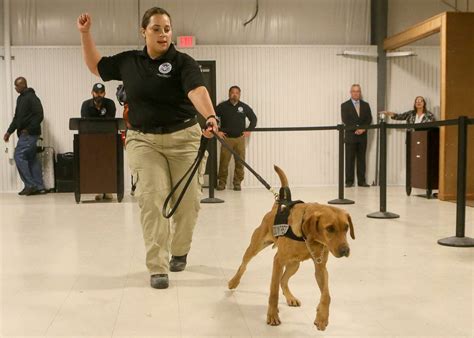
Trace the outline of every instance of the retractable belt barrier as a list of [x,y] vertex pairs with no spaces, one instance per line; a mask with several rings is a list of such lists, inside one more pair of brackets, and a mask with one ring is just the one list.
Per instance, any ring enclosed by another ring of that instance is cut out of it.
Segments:
[[[467,153],[467,145],[468,125],[474,124],[474,120],[464,116],[455,119],[413,124],[389,124],[383,121],[376,125],[353,126],[346,126],[342,125],[330,126],[286,127],[255,128],[253,132],[288,132],[337,130],[339,137],[338,142],[339,146],[338,167],[338,198],[327,202],[331,204],[354,204],[353,200],[344,199],[344,130],[350,130],[363,129],[367,130],[374,129],[380,129],[379,166],[379,211],[366,215],[370,218],[388,219],[401,217],[399,215],[387,211],[387,201],[386,197],[387,189],[387,129],[416,129],[433,128],[447,126],[458,126],[458,147],[456,221],[456,236],[446,238],[438,240],[438,244],[447,246],[462,247],[474,247],[474,239],[465,236],[466,191]],[[259,174],[228,146],[222,138],[214,134],[217,140],[229,151],[233,154],[235,159],[241,162],[277,199],[278,195],[273,189]],[[163,215],[168,218],[175,212],[192,176],[197,171],[191,167],[177,185],[181,184],[186,176],[192,171],[191,176],[180,195],[175,205],[167,215],[166,211],[167,204],[178,187],[173,188],[163,207]],[[216,170],[213,165],[211,170]]]

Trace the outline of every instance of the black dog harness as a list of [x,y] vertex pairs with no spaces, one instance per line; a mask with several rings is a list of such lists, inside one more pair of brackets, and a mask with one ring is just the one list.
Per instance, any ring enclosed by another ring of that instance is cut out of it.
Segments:
[[296,235],[293,231],[291,227],[288,223],[288,221],[291,209],[297,204],[305,202],[300,200],[294,201],[291,200],[291,193],[288,187],[282,187],[280,190],[279,198],[277,202],[278,204],[278,209],[275,218],[273,228],[273,236],[278,237],[284,236],[294,240],[304,242],[305,238],[304,233],[301,237]]

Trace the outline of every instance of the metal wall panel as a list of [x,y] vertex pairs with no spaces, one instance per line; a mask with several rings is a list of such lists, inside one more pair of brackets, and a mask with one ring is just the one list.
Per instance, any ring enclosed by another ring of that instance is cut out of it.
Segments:
[[[242,88],[242,99],[253,107],[259,119],[259,126],[284,126],[333,125],[340,122],[340,103],[348,99],[350,84],[357,82],[361,84],[365,97],[372,107],[376,107],[376,65],[373,59],[344,57],[335,55],[346,49],[375,52],[375,47],[323,46],[202,46],[186,52],[201,60],[217,60],[217,90],[218,100],[226,99],[228,86],[238,83]],[[45,143],[55,147],[56,152],[72,151],[72,132],[68,130],[68,118],[79,116],[81,102],[90,97],[91,87],[98,79],[89,74],[82,60],[80,49],[76,47],[15,47],[12,52],[15,57],[13,68],[14,77],[21,75],[27,78],[31,87],[35,88],[44,105],[45,113],[44,131]],[[254,133],[247,148],[249,162],[270,181],[278,183],[271,166],[275,163],[285,169],[293,185],[331,185],[337,182],[337,132],[304,132],[300,133]],[[12,191],[20,188],[14,166],[5,164],[2,159],[2,176],[0,191]],[[368,154],[368,181],[373,182],[375,141],[371,139]],[[110,55],[128,48],[122,47],[101,48],[103,55]],[[117,84],[106,83],[107,96],[113,98]],[[248,174],[245,186],[257,186],[258,182]],[[9,121],[11,116],[2,111],[1,121]],[[126,186],[130,185],[126,174]],[[118,107],[118,116],[122,110]]]
[[[349,58],[336,55],[345,49],[357,50],[375,53],[375,47],[321,46],[223,47],[203,46],[189,52],[197,59],[217,59],[217,88],[218,101],[226,99],[228,88],[235,83],[242,88],[242,100],[252,106],[259,119],[258,126],[265,127],[290,126],[310,126],[333,125],[340,123],[340,104],[349,98],[349,88],[352,83],[360,83],[365,97],[372,107],[376,107],[376,64],[373,59],[363,58]],[[337,183],[337,132],[333,131],[326,132],[270,133],[252,133],[247,149],[249,163],[273,183],[278,185],[278,180],[273,171],[273,164],[279,165],[286,171],[293,186],[322,185],[332,185]],[[375,138],[371,134],[368,155],[368,182],[374,179]],[[259,186],[258,180],[247,174],[244,186]]]
[[166,0],[160,1],[146,0],[11,0],[12,32],[13,44],[22,46],[37,45],[76,45],[80,43],[75,21],[80,12],[89,12],[93,18],[93,32],[98,45],[134,45],[142,42],[138,34],[142,15],[150,7],[159,6],[168,10],[172,16],[174,35],[195,35],[199,44],[235,45],[242,44],[368,44],[370,40],[370,0],[260,0],[258,17],[244,28],[244,23],[251,18],[255,11],[256,0]]

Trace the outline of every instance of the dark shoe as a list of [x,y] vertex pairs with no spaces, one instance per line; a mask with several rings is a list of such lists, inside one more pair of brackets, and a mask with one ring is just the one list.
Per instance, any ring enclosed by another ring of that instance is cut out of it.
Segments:
[[359,187],[369,187],[371,186],[366,183],[361,183],[363,184],[358,184]]
[[234,186],[233,190],[236,191],[241,191],[242,190],[240,185],[234,185]]
[[26,195],[27,191],[28,193],[29,188],[25,187],[23,190],[18,193],[18,195],[22,196],[25,195]]
[[353,187],[355,185],[352,183],[346,183],[345,186],[347,188]]
[[216,190],[220,191],[225,190],[225,184],[221,183],[219,183],[216,188]]
[[29,194],[27,195],[43,195],[47,194],[47,191],[44,189],[39,189],[33,188],[33,191]]
[[175,272],[179,272],[184,270],[186,266],[187,262],[187,254],[183,256],[172,256],[171,260],[170,261],[170,271]]
[[28,188],[24,195],[28,196],[37,195],[39,191],[40,190],[38,190],[35,188]]
[[159,289],[165,289],[169,287],[169,281],[168,274],[154,274],[156,275],[151,275],[150,280],[150,284],[152,288]]

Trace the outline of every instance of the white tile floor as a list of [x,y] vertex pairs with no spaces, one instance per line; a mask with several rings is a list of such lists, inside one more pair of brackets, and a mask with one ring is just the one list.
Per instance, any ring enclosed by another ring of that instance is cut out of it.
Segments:
[[[346,207],[354,219],[357,239],[351,243],[351,257],[340,259],[330,258],[329,269],[332,300],[329,326],[324,333],[318,332],[312,324],[319,295],[310,263],[306,262],[292,280],[292,290],[303,301],[302,308],[289,308],[280,298],[281,327],[268,327],[265,322],[273,251],[269,248],[252,262],[238,289],[233,292],[227,290],[226,283],[235,271],[252,232],[272,203],[272,196],[263,189],[247,189],[241,192],[226,191],[218,194],[227,203],[212,205],[203,205],[187,271],[171,274],[171,287],[167,290],[151,290],[144,264],[144,250],[138,218],[138,207],[129,196],[121,203],[91,203],[76,205],[72,194],[50,194],[46,196],[19,197],[15,194],[0,194],[2,255],[0,332],[4,336],[77,337],[185,337],[332,336],[372,337],[393,336],[473,336],[474,250],[443,247],[436,244],[437,239],[454,235],[455,204],[416,197],[405,197],[403,188],[389,188],[388,210],[402,215],[397,220],[378,220],[366,218],[366,214],[378,210],[377,188],[355,188],[346,190],[346,196],[358,202]],[[293,188],[294,198],[325,203],[336,196],[336,188]],[[474,236],[474,208],[467,208],[467,235]]]

